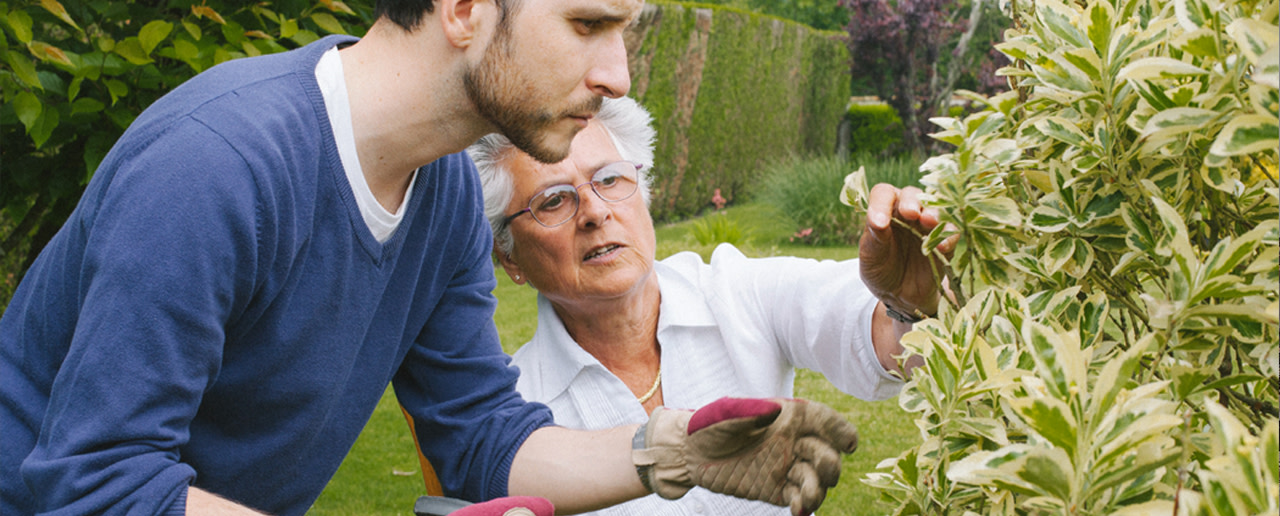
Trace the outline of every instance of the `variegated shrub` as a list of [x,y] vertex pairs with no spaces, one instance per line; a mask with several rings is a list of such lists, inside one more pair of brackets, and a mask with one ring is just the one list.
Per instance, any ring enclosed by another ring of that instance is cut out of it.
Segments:
[[[916,414],[921,442],[863,480],[878,489],[896,514],[1278,514],[1277,447],[1279,281],[1277,160],[1280,65],[1278,55],[1277,0],[1018,0],[1003,6],[1015,22],[998,48],[1016,62],[1003,70],[1014,90],[991,98],[972,97],[986,109],[960,119],[937,119],[939,139],[955,145],[955,151],[926,161],[925,193],[947,224],[925,237],[923,253],[951,234],[962,235],[945,274],[955,300],[905,338],[907,349],[926,358],[901,395],[901,407]],[[856,206],[865,200],[865,180],[856,172],[848,178],[843,197]]]

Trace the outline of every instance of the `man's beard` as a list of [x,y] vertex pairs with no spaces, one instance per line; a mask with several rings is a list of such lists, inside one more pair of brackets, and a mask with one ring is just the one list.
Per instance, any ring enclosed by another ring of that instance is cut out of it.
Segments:
[[551,125],[569,116],[598,112],[604,99],[597,95],[578,105],[554,114],[539,105],[538,93],[523,85],[532,84],[517,72],[521,69],[513,56],[507,27],[499,27],[490,46],[478,66],[469,68],[463,76],[465,90],[481,116],[497,127],[498,131],[509,139],[515,147],[543,163],[556,163],[568,157],[570,148],[567,144],[562,147],[552,147],[547,143],[546,132]]

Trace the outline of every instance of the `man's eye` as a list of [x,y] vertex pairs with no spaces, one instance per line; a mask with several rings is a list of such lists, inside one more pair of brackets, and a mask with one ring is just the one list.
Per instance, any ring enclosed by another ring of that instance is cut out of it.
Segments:
[[583,35],[594,33],[598,31],[605,26],[605,22],[601,20],[591,19],[575,19],[575,24]]

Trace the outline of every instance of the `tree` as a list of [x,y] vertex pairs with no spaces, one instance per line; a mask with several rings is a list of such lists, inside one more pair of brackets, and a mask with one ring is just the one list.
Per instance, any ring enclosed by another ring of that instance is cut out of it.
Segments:
[[[917,415],[922,442],[866,478],[900,514],[990,513],[1007,514],[1276,514],[1280,500],[1277,415],[1280,380],[1280,189],[1276,183],[1280,70],[1276,0],[1038,0],[1008,5],[1018,24],[998,48],[1016,63],[1001,70],[1018,89],[990,97],[970,95],[987,109],[961,118],[940,118],[935,136],[956,149],[926,161],[924,185],[945,224],[926,237],[922,252],[931,253],[943,238],[959,233],[960,244],[942,272],[955,300],[904,338],[905,347],[926,360],[904,389],[900,405]],[[842,195],[852,203],[865,194],[865,181],[855,172]]]
[[314,41],[325,33],[361,33],[371,17],[371,0],[284,0],[256,3],[221,0],[122,1],[92,0],[63,4],[55,0],[0,4],[0,94],[4,95],[0,115],[0,164],[0,236],[0,269],[8,274],[0,279],[0,306],[6,303],[25,269],[71,213],[91,175],[116,140],[144,108],[183,81],[218,63],[245,56],[278,52]]
[[839,0],[852,13],[846,29],[853,78],[870,83],[876,94],[896,110],[905,127],[904,139],[912,150],[925,150],[933,146],[927,138],[930,117],[947,115],[952,94],[962,77],[974,88],[1000,88],[987,77],[974,77],[972,71],[991,59],[987,52],[989,42],[996,38],[995,28],[1004,24],[996,17],[984,16],[990,2],[971,0],[966,11],[954,0]]

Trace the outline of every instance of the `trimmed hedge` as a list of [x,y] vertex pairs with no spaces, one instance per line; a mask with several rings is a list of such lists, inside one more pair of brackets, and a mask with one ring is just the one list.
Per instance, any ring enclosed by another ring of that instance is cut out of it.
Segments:
[[631,35],[639,44],[629,45],[633,83],[631,95],[652,111],[658,133],[653,180],[653,214],[656,220],[674,220],[694,215],[708,207],[716,187],[730,202],[744,198],[768,162],[796,153],[834,153],[838,125],[848,102],[849,81],[847,48],[837,39],[842,33],[818,31],[798,23],[720,6],[682,3],[648,2]]
[[902,122],[894,109],[886,103],[876,103],[872,104],[851,104],[846,115],[849,127],[850,152],[856,154],[877,155],[898,150],[902,143]]

